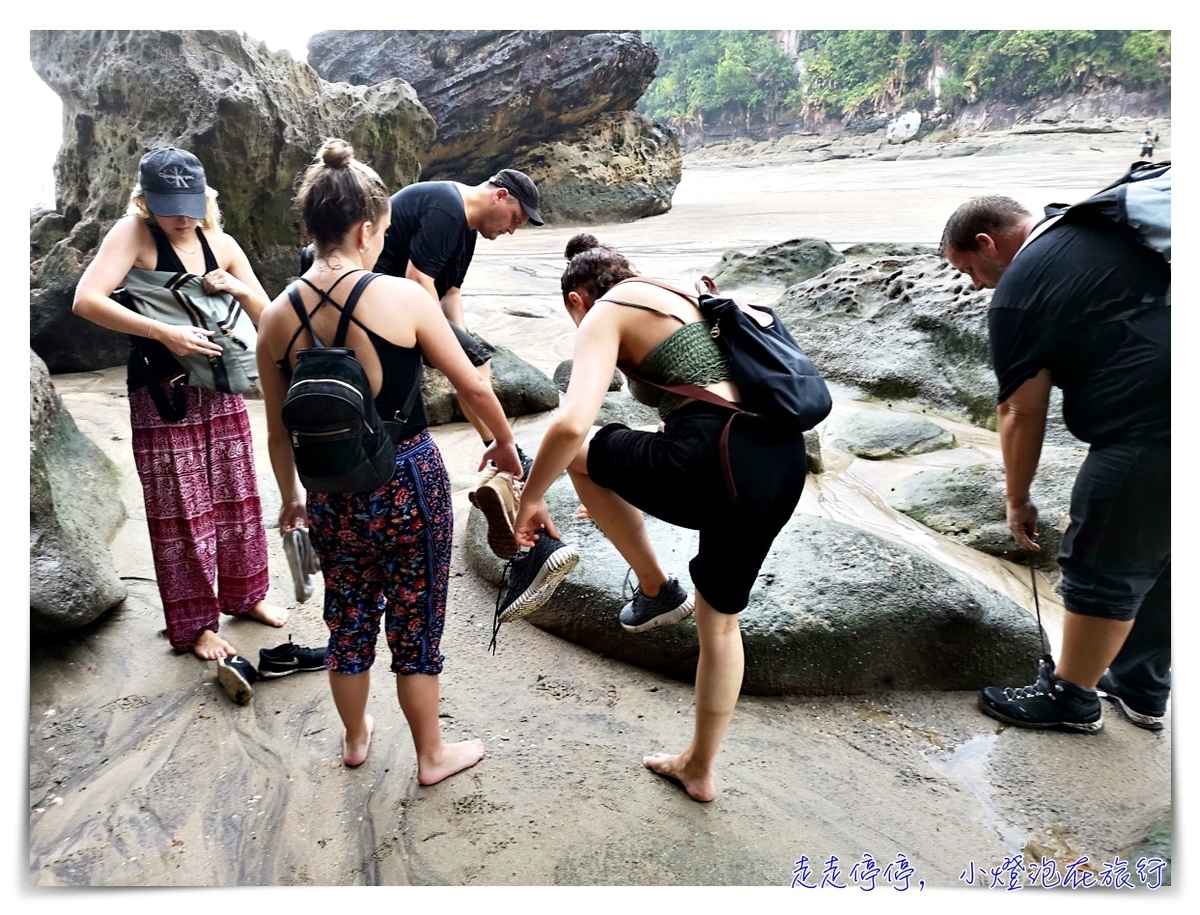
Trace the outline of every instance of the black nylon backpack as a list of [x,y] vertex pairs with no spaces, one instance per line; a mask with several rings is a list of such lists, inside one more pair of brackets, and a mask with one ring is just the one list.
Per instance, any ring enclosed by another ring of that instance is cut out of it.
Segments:
[[[344,347],[350,319],[361,293],[378,274],[364,272],[345,301],[332,346],[326,346],[315,333],[296,284],[288,287],[288,297],[303,326],[312,335],[314,346],[296,351],[296,364],[282,408],[282,419],[290,439],[297,472],[307,491],[329,493],[373,492],[390,481],[395,471],[395,445],[388,429],[377,412],[369,380],[352,349]],[[327,292],[308,284],[322,295],[322,303],[330,300]]]

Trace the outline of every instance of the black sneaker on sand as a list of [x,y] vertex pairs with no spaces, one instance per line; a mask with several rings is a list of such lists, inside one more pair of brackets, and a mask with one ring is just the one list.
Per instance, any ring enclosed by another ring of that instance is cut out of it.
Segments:
[[281,677],[298,672],[325,670],[326,647],[308,648],[294,645],[289,634],[289,642],[273,648],[260,649],[259,654],[260,660],[258,674],[261,679],[268,679]]
[[984,687],[980,692],[979,705],[984,713],[1002,722],[1023,727],[1045,729],[1049,728],[1087,733],[1097,733],[1103,726],[1101,706],[1097,692],[1055,677],[1055,668],[1052,660],[1044,657],[1039,665],[1037,682],[1029,686],[1017,688]]
[[645,595],[639,587],[634,590],[633,599],[622,608],[619,617],[620,625],[629,632],[641,632],[660,626],[679,622],[692,614],[695,608],[694,597],[685,591],[677,579],[672,576],[661,588],[658,595],[652,598]]
[[259,680],[259,673],[248,660],[238,655],[218,658],[218,681],[232,700],[239,705],[244,705],[254,696],[253,684]]
[[1156,712],[1135,710],[1119,693],[1119,688],[1110,671],[1106,669],[1097,686],[1097,691],[1100,696],[1112,702],[1123,716],[1136,726],[1149,730],[1161,730],[1164,726],[1165,710]]
[[505,568],[506,583],[503,577],[498,594],[491,647],[494,653],[499,624],[519,619],[532,613],[544,605],[567,574],[578,564],[579,556],[574,548],[542,531],[533,547],[509,560]]

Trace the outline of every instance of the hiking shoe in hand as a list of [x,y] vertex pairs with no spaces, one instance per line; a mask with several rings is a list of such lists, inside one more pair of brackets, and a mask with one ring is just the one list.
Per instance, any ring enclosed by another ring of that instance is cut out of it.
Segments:
[[259,680],[259,673],[248,660],[238,655],[219,658],[217,676],[219,682],[231,699],[239,705],[245,705],[253,696],[253,684]]
[[497,472],[494,465],[489,465],[482,474],[480,484],[468,494],[469,501],[481,511],[487,521],[487,540],[489,547],[498,558],[508,560],[521,549],[514,536],[514,526],[519,505],[519,495],[523,485],[506,472]]
[[629,632],[641,632],[660,626],[679,622],[692,614],[695,608],[694,596],[686,592],[676,578],[672,577],[660,589],[659,594],[654,597],[647,597],[639,587],[634,590],[633,599],[622,608],[619,617],[620,625]]
[[296,600],[302,602],[312,596],[314,587],[310,577],[313,573],[312,566],[318,564],[306,529],[299,528],[289,533],[283,535],[283,548],[294,583]]
[[289,635],[289,642],[273,648],[259,649],[260,662],[257,675],[262,679],[276,678],[299,672],[325,670],[326,647],[308,648],[294,645]]
[[1044,657],[1040,662],[1037,682],[1029,686],[1017,688],[984,687],[980,692],[979,705],[984,714],[1006,723],[1029,728],[1050,728],[1088,733],[1098,732],[1103,726],[1101,706],[1097,692],[1055,677],[1054,661]]
[[1138,711],[1131,707],[1125,699],[1119,695],[1119,689],[1110,671],[1106,669],[1097,686],[1097,693],[1112,702],[1123,716],[1136,726],[1149,730],[1161,730],[1164,726],[1165,710],[1158,712],[1144,712]]
[[528,551],[518,554],[508,561],[499,589],[494,619],[492,640],[489,647],[494,653],[500,624],[522,618],[542,607],[568,573],[578,564],[579,556],[574,548],[556,539],[543,530],[534,545]]

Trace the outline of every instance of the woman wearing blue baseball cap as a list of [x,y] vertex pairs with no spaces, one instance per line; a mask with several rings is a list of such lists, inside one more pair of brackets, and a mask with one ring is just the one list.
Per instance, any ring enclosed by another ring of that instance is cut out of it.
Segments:
[[[269,584],[266,541],[254,464],[250,428],[242,396],[179,383],[186,374],[176,358],[196,354],[218,357],[223,351],[211,338],[213,331],[190,324],[167,324],[120,304],[112,296],[133,268],[175,276],[189,274],[202,277],[205,293],[231,295],[255,324],[269,300],[239,244],[222,230],[215,191],[207,185],[202,164],[192,153],[172,147],[151,151],[142,158],[126,215],[115,223],[77,285],[73,313],[110,329],[130,335],[128,384],[135,463],[142,483],[156,575],[172,647],[210,661],[236,656],[236,649],[218,634],[220,613],[253,618],[277,628],[287,622],[287,611],[264,603]],[[159,407],[177,394],[186,407],[180,420],[163,416]]]

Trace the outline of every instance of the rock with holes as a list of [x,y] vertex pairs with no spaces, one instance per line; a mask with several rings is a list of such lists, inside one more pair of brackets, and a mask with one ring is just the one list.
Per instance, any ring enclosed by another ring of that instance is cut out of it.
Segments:
[[[802,694],[817,695],[867,693],[885,689],[969,690],[994,682],[1024,682],[1041,651],[1037,624],[1029,613],[972,578],[904,545],[839,522],[800,515],[793,517],[776,540],[752,589],[749,606],[740,616],[746,662],[743,692],[756,695]],[[617,623],[627,565],[592,521],[573,518],[579,503],[570,481],[564,476],[547,491],[547,505],[563,540],[574,545],[582,559],[545,606],[526,618],[533,625],[609,657],[686,680],[694,677],[699,648],[693,619],[641,633],[628,633]],[[676,528],[648,516],[645,525],[665,569],[689,588],[688,564],[697,547],[697,532]],[[467,555],[473,570],[498,585],[503,566],[486,545],[486,521],[474,508],[467,523]],[[504,628],[498,642],[504,651]]]
[[825,436],[834,448],[871,460],[883,460],[919,454],[954,447],[957,442],[952,434],[923,416],[908,413],[876,410],[864,410],[834,419],[825,429]]
[[[992,462],[941,470],[924,471],[905,478],[887,496],[888,503],[921,523],[971,548],[1021,564],[1027,563],[1031,555],[1017,546],[1006,521],[1004,469],[1000,462]],[[1075,477],[1086,454],[1083,450],[1047,446],[1043,449],[1031,490],[1032,499],[1038,507],[1037,541],[1042,550],[1032,555],[1038,567],[1054,576],[1059,574],[1056,555],[1070,518],[1070,498]]]
[[205,166],[208,183],[217,189],[226,231],[241,245],[270,297],[278,293],[295,270],[301,237],[293,201],[296,180],[326,136],[344,136],[392,190],[418,179],[422,149],[434,136],[434,121],[405,81],[393,78],[368,87],[326,82],[307,66],[236,31],[118,30],[91,31],[31,30],[30,58],[36,72],[63,100],[64,137],[55,166],[57,216],[42,214],[31,230],[31,344],[53,372],[82,371],[120,364],[127,356],[126,338],[70,314],[74,288],[104,234],[125,211],[143,152],[170,144],[191,150]]
[[30,621],[33,634],[47,634],[68,631],[90,623],[126,598],[126,585],[117,575],[107,546],[125,520],[125,508],[119,494],[121,472],[78,428],[54,388],[44,362],[30,350]]
[[721,260],[713,269],[713,280],[721,289],[764,284],[790,286],[819,274],[831,267],[844,262],[846,258],[823,239],[803,237],[768,246],[749,254],[733,251],[724,252]]
[[[991,292],[974,290],[969,279],[936,255],[919,255],[846,262],[787,289],[774,308],[826,379],[856,388],[869,399],[892,404],[916,403],[995,430],[998,386],[990,362],[987,321]],[[1061,391],[1053,388],[1047,427],[1047,441],[1064,446],[1077,444],[1061,421]]]

